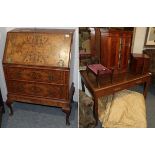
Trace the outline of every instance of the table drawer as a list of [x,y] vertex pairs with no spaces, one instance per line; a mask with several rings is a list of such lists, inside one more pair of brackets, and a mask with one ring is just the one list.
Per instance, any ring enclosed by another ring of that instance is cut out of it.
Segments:
[[64,76],[67,76],[65,72],[66,71],[56,70],[39,69],[27,68],[22,68],[12,67],[8,67],[6,68],[5,68],[7,76],[7,79],[22,80],[31,81],[42,82],[58,84],[63,84],[67,81],[65,81],[66,77]]
[[38,97],[46,97],[54,99],[65,99],[63,100],[67,99],[67,87],[63,85],[44,84],[37,83],[31,82],[30,82],[12,81],[14,80],[10,81],[7,81],[8,92],[11,93],[19,94],[24,95],[30,95]]
[[144,79],[141,79],[137,80],[123,84],[121,84],[118,86],[114,86],[110,89],[113,90],[115,92],[120,91],[124,89],[127,89],[133,86],[138,85],[144,83]]

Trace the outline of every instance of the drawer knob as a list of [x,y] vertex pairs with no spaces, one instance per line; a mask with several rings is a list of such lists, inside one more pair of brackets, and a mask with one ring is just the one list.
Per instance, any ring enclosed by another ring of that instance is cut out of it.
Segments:
[[41,89],[39,87],[33,86],[31,88],[31,92],[35,94],[41,93]]
[[121,89],[121,87],[117,87],[119,88],[115,88],[114,91],[120,91]]
[[138,84],[142,83],[142,80],[140,80],[135,83]]
[[31,76],[32,79],[36,80],[41,78],[41,74],[34,72],[32,72],[30,76]]

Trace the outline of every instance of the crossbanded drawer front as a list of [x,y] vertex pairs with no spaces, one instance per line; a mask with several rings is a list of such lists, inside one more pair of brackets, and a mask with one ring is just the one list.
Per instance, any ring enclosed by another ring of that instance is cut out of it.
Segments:
[[21,80],[31,81],[42,82],[50,83],[61,84],[65,84],[65,71],[55,70],[39,69],[22,68],[12,67],[7,67],[6,70],[7,77],[8,79]]
[[53,99],[59,99],[66,100],[67,98],[67,87],[63,85],[61,86],[62,85],[45,84],[40,84],[39,82],[39,84],[31,82],[12,81],[9,81],[7,82],[8,92],[11,93],[26,95],[29,95],[39,97],[45,97]]

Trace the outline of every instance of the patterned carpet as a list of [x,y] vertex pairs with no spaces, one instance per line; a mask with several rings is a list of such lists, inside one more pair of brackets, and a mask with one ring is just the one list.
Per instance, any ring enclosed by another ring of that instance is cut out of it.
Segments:
[[[146,103],[146,107],[147,123],[147,127],[150,128],[155,128],[155,82],[151,84],[149,88],[149,90],[147,94]],[[143,86],[136,86],[132,88],[129,90],[140,92],[138,93],[143,93]],[[100,128],[101,127],[101,123],[99,121],[98,124],[97,128]]]
[[[155,128],[155,80],[150,86],[147,94],[146,103],[146,107],[147,123],[147,127],[150,128]],[[129,90],[131,90],[136,91],[140,93],[143,93],[143,86],[134,86],[134,87]],[[99,121],[97,128],[100,128],[101,126],[100,122]]]
[[[44,106],[20,103],[15,102],[13,105],[14,113],[15,114],[11,117],[9,116],[8,109],[9,108],[5,107],[6,111],[4,115],[3,114],[2,127],[5,128],[69,128],[74,128],[78,127],[78,108],[77,103],[72,103],[72,110],[70,118],[70,122],[71,124],[70,126],[66,126],[65,121],[65,115],[61,110],[60,108],[59,108]],[[147,122],[148,128],[155,128],[155,101],[155,84],[154,82],[149,89],[147,96],[146,102]],[[142,86],[138,86],[131,89],[138,92],[142,92],[143,88]],[[100,122],[99,121],[97,128],[100,128],[101,126]]]
[[[150,128],[155,128],[155,101],[154,103],[155,99],[155,83],[152,83],[149,88],[149,90],[147,94],[146,102],[146,106],[147,122],[147,127]],[[140,92],[142,93],[143,91],[143,87],[141,86],[137,86],[132,89],[131,90],[135,91]]]
[[37,105],[21,103],[16,102],[13,104],[14,114],[13,116],[9,116],[9,112],[7,107],[5,107],[6,111],[4,115],[3,114],[2,128],[74,128],[78,127],[78,117],[77,103],[72,103],[72,111],[70,117],[70,126],[66,126],[65,121],[65,113],[62,112],[61,108],[52,107]]
[[155,128],[155,83],[150,87],[149,91],[146,101],[146,106],[147,116],[147,120],[148,128]]

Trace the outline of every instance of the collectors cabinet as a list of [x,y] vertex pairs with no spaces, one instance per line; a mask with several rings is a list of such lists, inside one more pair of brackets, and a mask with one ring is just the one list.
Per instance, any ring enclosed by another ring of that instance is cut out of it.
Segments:
[[131,31],[117,30],[106,30],[102,31],[101,29],[101,34],[100,49],[100,63],[104,66],[108,68],[114,68],[114,72],[125,72],[128,68],[128,62],[130,57],[131,49],[132,37],[132,33]]

